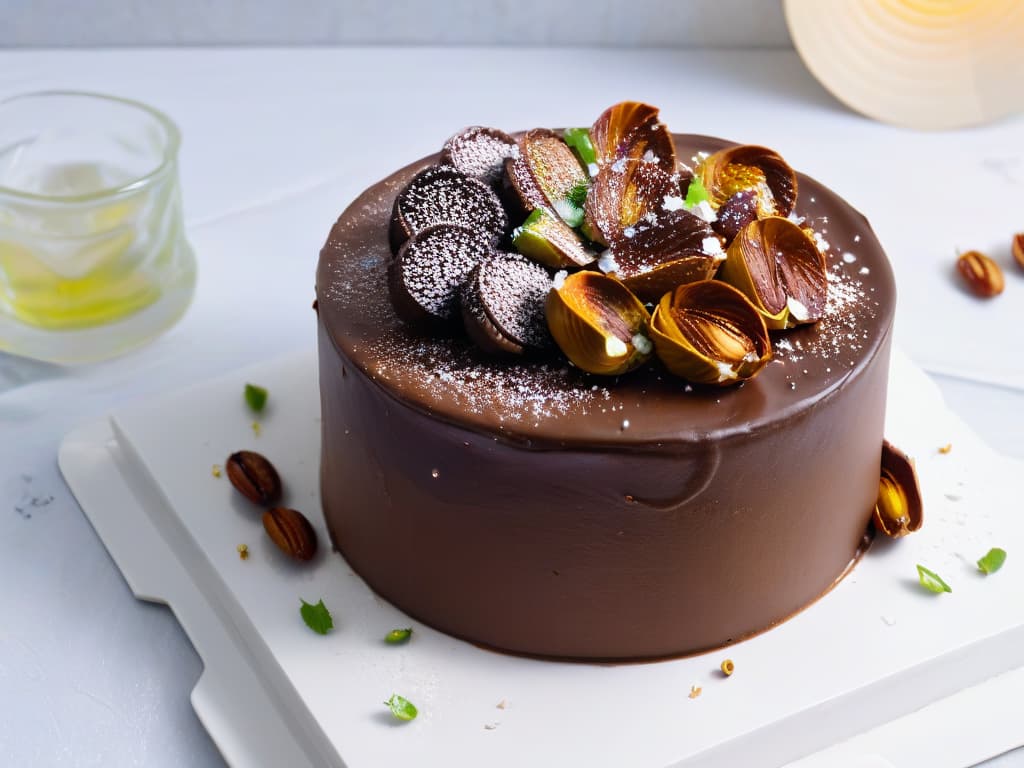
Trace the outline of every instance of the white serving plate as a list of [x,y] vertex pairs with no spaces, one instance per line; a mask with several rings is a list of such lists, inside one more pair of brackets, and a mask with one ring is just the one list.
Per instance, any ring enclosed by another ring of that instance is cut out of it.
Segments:
[[[1015,484],[1024,466],[991,452],[944,406],[934,384],[900,354],[892,362],[887,436],[917,458],[927,510],[924,530],[898,543],[878,542],[848,577],[826,597],[781,626],[723,651],[653,664],[598,665],[529,660],[488,652],[414,622],[374,594],[329,547],[318,497],[319,413],[315,356],[309,352],[264,364],[159,400],[122,408],[107,421],[87,425],[65,438],[59,465],[80,503],[138,598],[169,603],[205,663],[205,671],[192,694],[194,707],[231,766],[544,766],[780,766],[800,758],[799,768],[963,766],[1024,743],[1016,702],[1024,687],[1024,584],[1024,531]],[[306,511],[321,537],[322,551],[311,565],[292,565],[264,536],[257,511],[210,469],[241,447],[258,450],[274,461],[286,483],[286,504]],[[325,638],[311,633],[299,617],[299,599],[326,601],[337,627]],[[249,381],[269,387],[272,402],[256,437],[240,393]],[[931,567],[953,585],[953,594],[929,595],[916,584],[916,562]],[[395,691],[417,704],[421,716],[411,723],[396,722],[381,703]],[[983,578],[973,564],[992,545],[1010,552],[1002,572]],[[388,629],[412,625],[416,629],[410,644],[392,648],[381,641]],[[716,670],[726,656],[735,660],[736,674],[726,680]],[[241,562],[235,548],[247,543],[252,556]],[[945,456],[936,449],[948,442],[954,449]],[[691,685],[703,690],[691,700]]]

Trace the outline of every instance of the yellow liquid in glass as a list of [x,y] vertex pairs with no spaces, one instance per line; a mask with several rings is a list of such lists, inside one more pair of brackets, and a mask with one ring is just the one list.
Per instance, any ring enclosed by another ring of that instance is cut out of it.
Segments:
[[[161,298],[161,288],[154,276],[169,262],[182,224],[175,216],[173,222],[151,214],[165,190],[157,188],[135,197],[98,201],[71,212],[61,211],[48,212],[41,228],[47,234],[9,235],[18,228],[17,212],[0,211],[0,309],[26,325],[52,330],[70,330],[110,323],[137,312]],[[82,188],[73,182],[109,177],[109,169],[78,165],[57,170],[48,183]]]

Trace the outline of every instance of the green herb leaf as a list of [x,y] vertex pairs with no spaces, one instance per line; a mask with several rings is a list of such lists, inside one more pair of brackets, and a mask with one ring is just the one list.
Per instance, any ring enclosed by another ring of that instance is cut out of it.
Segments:
[[245,385],[244,397],[246,402],[251,410],[256,413],[262,412],[266,404],[268,396],[268,392],[265,388],[249,383]]
[[300,599],[302,605],[300,611],[302,617],[307,626],[315,632],[322,635],[326,635],[333,627],[333,620],[329,611],[324,604],[322,599],[316,604],[312,604]]
[[692,208],[696,206],[701,202],[709,200],[709,195],[699,176],[694,176],[688,188],[685,200],[685,207]]
[[[553,207],[560,218],[569,226],[574,228],[578,227],[583,223],[584,217],[584,211],[582,207],[576,205],[571,198],[556,201]],[[575,191],[575,189],[570,192],[571,196]]]
[[588,128],[570,128],[565,130],[563,136],[565,141],[577,154],[579,158],[588,169],[592,164],[596,164],[596,153],[591,141]]
[[992,548],[986,555],[977,561],[977,565],[980,571],[986,574],[994,573],[1002,567],[1006,558],[1006,551],[1000,548]]
[[406,699],[396,694],[392,694],[389,700],[384,702],[389,708],[394,717],[403,721],[410,721],[416,718],[418,711],[416,707]]
[[933,593],[952,592],[952,589],[937,574],[921,565],[916,565],[919,576],[919,583],[926,589]]
[[412,628],[405,628],[403,629],[394,629],[387,633],[385,637],[385,642],[389,644],[401,644],[406,642],[410,639],[412,632]]

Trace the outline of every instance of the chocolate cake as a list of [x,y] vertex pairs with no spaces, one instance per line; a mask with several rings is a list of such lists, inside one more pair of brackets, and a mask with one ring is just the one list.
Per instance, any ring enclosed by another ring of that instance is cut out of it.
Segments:
[[[322,251],[317,276],[324,514],[335,547],[376,592],[419,621],[475,643],[519,654],[590,660],[652,659],[720,647],[772,627],[815,601],[843,577],[864,545],[877,495],[895,293],[891,267],[865,218],[821,184],[803,175],[786,176],[768,149],[728,169],[731,186],[714,182],[715,161],[730,144],[712,137],[672,134],[632,112],[617,125],[596,124],[583,138],[596,147],[596,161],[565,132],[590,187],[577,195],[578,169],[523,192],[524,135],[475,128],[452,139],[442,153],[413,162],[365,191],[340,215]],[[609,231],[607,199],[630,194],[613,174],[627,162],[654,178],[642,190],[672,181],[652,218],[672,231]],[[603,337],[613,364],[596,374],[560,317],[619,312],[618,290],[641,308],[635,325]],[[454,217],[400,211],[395,198],[449,176],[440,162],[473,180],[452,198],[471,196],[481,215]],[[443,270],[446,294],[402,281],[403,269],[421,277],[426,253],[443,260],[446,247],[459,253]],[[729,364],[715,358],[720,331],[745,344]],[[783,221],[815,245],[795,262],[757,244],[807,250]],[[777,226],[788,234],[741,244],[739,238]],[[428,294],[429,318],[402,302]],[[504,296],[530,305],[512,318],[502,304]],[[669,249],[672,259],[637,267]],[[760,167],[753,185],[739,172]],[[562,132],[541,134],[552,148]],[[577,285],[583,304],[568,293]]]

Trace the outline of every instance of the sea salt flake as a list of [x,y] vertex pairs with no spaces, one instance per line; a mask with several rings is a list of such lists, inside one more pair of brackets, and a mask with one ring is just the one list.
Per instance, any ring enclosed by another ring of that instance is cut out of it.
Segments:
[[665,195],[663,199],[663,208],[667,211],[673,211],[682,210],[685,206],[685,201],[681,196],[669,195]]
[[721,242],[719,238],[715,236],[707,236],[702,241],[702,250],[706,255],[720,257],[724,256],[725,252],[722,248]]
[[639,333],[632,336],[631,341],[635,349],[639,352],[644,355],[650,354],[653,350],[653,345],[649,338],[643,334]]
[[597,263],[600,270],[605,274],[614,273],[619,271],[619,266],[610,250],[605,250],[600,256]]
[[712,223],[717,221],[717,215],[708,201],[703,200],[686,210],[708,223]]

